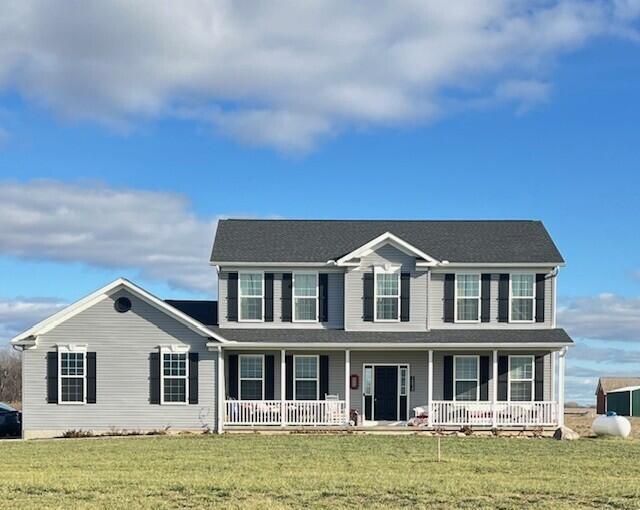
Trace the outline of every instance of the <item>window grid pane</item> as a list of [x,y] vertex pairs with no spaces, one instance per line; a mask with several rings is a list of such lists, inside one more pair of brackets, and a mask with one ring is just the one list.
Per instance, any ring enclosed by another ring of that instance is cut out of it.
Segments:
[[245,380],[241,380],[240,387],[240,398],[243,400],[262,400],[262,380],[252,380],[249,379]]
[[396,297],[391,298],[387,297],[378,297],[376,303],[376,316],[378,320],[398,320],[398,298]]
[[164,402],[186,402],[186,378],[165,378],[164,383]]
[[407,395],[407,372],[408,372],[406,368],[400,368],[400,395],[404,396]]
[[467,298],[459,298],[457,302],[457,320],[462,321],[477,321],[479,313],[479,300],[476,298],[471,299]]
[[315,321],[317,317],[316,316],[317,302],[316,298],[302,298],[296,297],[294,301],[295,301],[295,320],[303,321],[304,320]]
[[263,360],[262,356],[240,356],[240,377],[243,379],[262,379],[263,373]]
[[61,353],[61,376],[84,376],[84,353]]
[[262,298],[248,297],[241,297],[240,301],[241,305],[240,308],[241,320],[262,320]]
[[84,402],[84,379],[80,377],[63,377],[61,381],[61,402]]
[[511,278],[511,282],[512,294],[513,297],[534,297],[534,274],[513,274]]
[[515,356],[510,357],[511,369],[511,376],[512,380],[533,380],[533,361],[531,357]]
[[532,381],[511,381],[511,401],[532,401]]
[[294,282],[293,291],[295,297],[317,297],[317,283],[315,274],[294,274]]
[[386,274],[384,273],[376,273],[376,277],[377,293],[378,297],[385,296],[390,296],[397,297],[399,294],[399,273]]
[[456,380],[478,380],[478,358],[474,357],[456,357],[455,360],[456,365],[455,368]]
[[372,393],[372,374],[373,370],[372,367],[365,367],[364,375],[363,390],[364,394],[367,395],[371,395]]
[[295,375],[297,379],[316,379],[318,376],[318,370],[317,359],[314,355],[313,357],[295,357]]
[[317,381],[305,380],[296,380],[296,400],[316,400],[317,396]]
[[511,308],[511,319],[515,321],[529,321],[533,320],[533,316],[534,300],[531,298],[516,298],[512,299]]
[[475,401],[477,397],[477,385],[476,381],[456,381],[456,400],[467,401]]
[[244,297],[251,296],[256,297],[262,297],[262,289],[263,275],[260,273],[241,273],[239,277],[240,281],[240,295]]
[[476,298],[480,296],[480,274],[459,274],[456,276],[457,288],[457,293],[458,297],[474,297]]
[[165,353],[163,357],[164,369],[164,376],[169,377],[182,377],[186,376],[186,353]]

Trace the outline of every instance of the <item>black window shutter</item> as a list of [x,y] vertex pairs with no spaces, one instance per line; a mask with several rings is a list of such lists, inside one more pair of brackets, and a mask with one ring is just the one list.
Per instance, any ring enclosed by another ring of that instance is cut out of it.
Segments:
[[188,358],[189,356],[189,404],[198,404],[198,395],[199,391],[198,386],[198,380],[199,376],[198,372],[199,364],[199,353],[195,352],[190,352]]
[[489,378],[490,356],[480,356],[479,376],[480,382],[480,388],[479,392],[481,401],[489,401]]
[[481,322],[490,322],[491,289],[491,274],[481,274]]
[[229,399],[239,399],[238,382],[238,354],[232,354],[228,356],[228,389],[227,393]]
[[293,361],[293,355],[285,355],[285,380],[286,378],[285,396],[286,400],[293,400],[294,396]]
[[498,297],[498,322],[508,322],[509,318],[509,274],[499,274]]
[[283,322],[292,322],[292,273],[282,273],[282,295],[281,302],[282,308],[281,313]]
[[318,278],[319,292],[319,322],[328,322],[328,273],[320,273]]
[[536,274],[536,295],[535,322],[544,322],[545,318],[544,310],[545,306],[545,274]]
[[51,352],[47,352],[47,402],[53,404],[58,404],[58,352],[53,351]]
[[275,397],[274,380],[275,382],[275,359],[274,355],[265,355],[265,400],[273,400]]
[[498,396],[497,394],[498,401],[507,401],[508,397],[508,356],[499,356],[498,359]]
[[264,318],[265,322],[273,322],[274,314],[273,291],[273,285],[274,273],[264,273],[264,286],[265,284],[264,293],[265,298],[264,307]]
[[149,400],[150,404],[160,405],[160,352],[151,352],[149,356],[149,373],[150,391]]
[[374,274],[371,272],[367,272],[363,274],[363,321],[374,321]]
[[455,274],[450,273],[445,275],[444,280],[444,322],[448,322],[450,323],[454,322],[454,301],[455,293],[454,289],[455,281]]
[[228,321],[238,322],[238,272],[230,272],[227,276],[227,317]]
[[401,277],[400,302],[401,306],[400,315],[400,320],[403,322],[408,322],[410,319],[410,273],[401,273]]
[[319,388],[319,400],[325,400],[325,395],[329,393],[329,355],[320,355]]
[[535,388],[534,401],[544,401],[544,355],[536,355],[535,358]]
[[452,401],[454,389],[453,388],[454,383],[453,378],[453,363],[454,357],[449,355],[450,356],[444,356],[443,376],[443,399],[446,401]]
[[86,352],[87,374],[87,393],[86,400],[87,404],[96,404],[96,352]]

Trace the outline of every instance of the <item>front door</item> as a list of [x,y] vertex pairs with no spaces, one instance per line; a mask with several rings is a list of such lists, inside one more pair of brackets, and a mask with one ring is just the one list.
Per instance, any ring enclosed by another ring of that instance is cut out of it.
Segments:
[[374,420],[383,421],[396,421],[398,418],[397,414],[398,376],[398,366],[375,366],[374,371]]

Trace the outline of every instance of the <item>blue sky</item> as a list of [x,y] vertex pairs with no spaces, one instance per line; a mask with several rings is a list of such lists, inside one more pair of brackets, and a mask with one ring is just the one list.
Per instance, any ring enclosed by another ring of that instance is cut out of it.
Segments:
[[[549,49],[541,53],[513,42],[513,54],[529,63],[521,67],[507,51],[493,54],[497,70],[465,72],[471,49],[449,56],[459,68],[429,67],[409,85],[392,83],[383,90],[368,91],[347,76],[349,104],[338,109],[323,88],[269,79],[270,91],[252,89],[256,76],[233,77],[232,86],[248,90],[235,98],[216,78],[177,84],[151,72],[132,71],[131,82],[91,82],[74,60],[106,58],[117,68],[122,54],[103,56],[63,53],[64,72],[32,71],[39,59],[22,66],[0,62],[0,195],[7,207],[0,229],[0,343],[37,318],[124,274],[162,297],[205,297],[214,295],[214,271],[206,265],[217,218],[229,216],[303,218],[530,218],[543,220],[567,261],[560,278],[561,321],[580,342],[569,362],[569,397],[588,401],[598,374],[640,374],[640,178],[638,150],[640,139],[640,54],[637,33],[639,8],[635,2],[621,2],[628,8],[614,12],[608,2],[592,2],[609,13],[605,27],[592,28],[596,15],[571,2],[554,2],[583,32],[576,36],[542,34],[535,16],[542,7],[534,1],[527,35],[538,45],[546,36]],[[36,56],[45,51],[21,33],[14,37]],[[477,14],[506,22],[516,14],[494,10]],[[318,96],[317,102],[293,101],[303,92]],[[364,102],[373,98],[386,107],[382,112]],[[467,23],[455,19],[451,28],[468,29]],[[482,43],[486,35],[474,29],[469,32]],[[28,20],[33,26],[64,21]],[[51,82],[50,89],[34,82],[36,78]],[[428,56],[420,57],[409,69],[418,68]],[[89,25],[96,13],[84,12]],[[261,47],[241,49],[254,55]],[[302,44],[293,36],[288,45]],[[338,58],[327,50],[326,59]]]

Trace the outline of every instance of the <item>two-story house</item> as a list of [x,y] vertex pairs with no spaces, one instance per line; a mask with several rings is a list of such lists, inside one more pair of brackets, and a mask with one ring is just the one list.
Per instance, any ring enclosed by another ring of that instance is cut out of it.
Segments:
[[40,323],[11,341],[24,350],[24,437],[54,436],[68,429],[196,429],[227,430],[247,428],[384,426],[403,427],[416,412],[423,416],[427,428],[554,428],[563,424],[565,352],[572,341],[562,329],[556,328],[556,278],[564,260],[540,221],[348,221],[226,220],[219,222],[211,258],[218,274],[218,301],[163,301],[122,278]]

